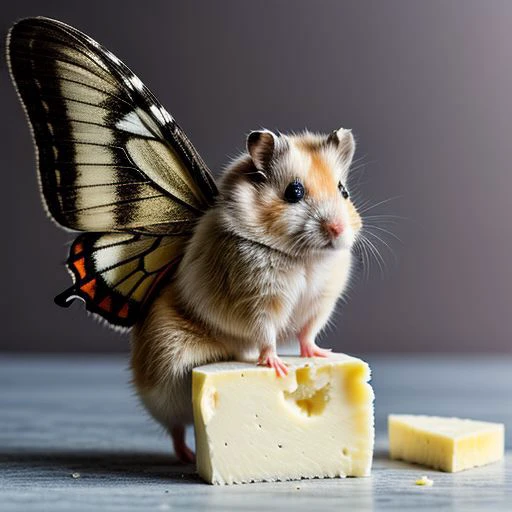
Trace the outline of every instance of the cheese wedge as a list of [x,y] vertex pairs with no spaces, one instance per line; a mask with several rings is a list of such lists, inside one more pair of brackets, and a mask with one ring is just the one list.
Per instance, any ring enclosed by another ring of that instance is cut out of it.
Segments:
[[193,396],[197,468],[201,477],[209,483],[221,484],[331,477],[366,476],[370,474],[374,441],[373,390],[369,384],[370,370],[364,361],[342,354],[333,354],[327,358],[283,357],[290,373],[285,377],[277,377],[274,370],[252,364],[233,362],[213,364],[196,368],[193,372]]
[[448,472],[455,472],[470,468],[487,464],[501,459],[504,455],[504,425],[500,424],[466,419],[428,416],[400,415],[389,415],[388,422],[390,453],[391,458],[422,464]]

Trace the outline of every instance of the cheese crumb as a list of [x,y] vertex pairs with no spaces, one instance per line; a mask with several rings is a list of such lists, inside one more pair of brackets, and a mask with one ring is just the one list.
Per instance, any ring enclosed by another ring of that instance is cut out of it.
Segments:
[[415,482],[416,485],[421,486],[429,486],[427,487],[433,486],[433,480],[424,475],[419,480],[418,478]]
[[77,473],[72,473],[71,475],[73,479],[77,479],[81,477],[80,473],[76,472]]

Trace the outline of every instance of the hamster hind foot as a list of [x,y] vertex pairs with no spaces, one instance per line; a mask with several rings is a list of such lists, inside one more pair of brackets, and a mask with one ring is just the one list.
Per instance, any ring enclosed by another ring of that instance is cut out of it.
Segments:
[[179,425],[171,428],[170,431],[171,436],[175,453],[179,461],[186,464],[190,464],[195,463],[196,459],[195,454],[186,444],[185,439],[185,429],[184,425]]

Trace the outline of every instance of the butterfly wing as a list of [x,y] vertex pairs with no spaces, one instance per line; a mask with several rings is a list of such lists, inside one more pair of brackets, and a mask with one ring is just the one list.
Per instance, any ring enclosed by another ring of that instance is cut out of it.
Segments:
[[[59,224],[66,228],[93,233],[81,235],[72,246],[68,265],[75,279],[75,286],[59,298],[61,303],[73,297],[85,299],[88,308],[116,325],[132,325],[137,312],[149,293],[158,273],[153,269],[165,269],[183,251],[183,239],[189,236],[198,217],[213,203],[217,190],[209,170],[180,127],[136,76],[112,53],[81,32],[60,22],[44,18],[26,18],[13,26],[8,37],[8,60],[11,73],[32,128],[38,159],[38,167],[42,193],[50,215]],[[150,272],[138,276],[142,282],[132,291],[126,283],[135,281],[132,256],[137,256],[141,269],[151,259]],[[109,312],[98,305],[112,290],[117,297],[116,307]],[[96,291],[93,296],[88,288],[84,289],[83,278],[94,280]],[[108,250],[99,246],[114,238],[117,242]],[[128,316],[119,315],[125,303],[129,303]],[[84,272],[76,259],[78,253],[84,258]]]
[[8,57],[13,78],[33,129],[43,194],[50,213],[59,224],[70,229],[86,231],[135,231],[144,233],[165,234],[186,229],[211,202],[216,193],[215,184],[206,166],[178,125],[136,76],[109,51],[81,32],[62,23],[44,18],[28,18],[17,23],[11,30],[8,43]]
[[130,327],[137,319],[152,293],[166,276],[171,275],[180,260],[184,245],[188,239],[188,235],[176,236],[150,236],[137,233],[112,233],[102,234],[84,233],[77,237],[71,247],[67,265],[73,276],[74,286],[57,296],[55,300],[57,304],[67,307],[75,297],[84,300],[88,310],[103,317],[111,324],[123,327]]

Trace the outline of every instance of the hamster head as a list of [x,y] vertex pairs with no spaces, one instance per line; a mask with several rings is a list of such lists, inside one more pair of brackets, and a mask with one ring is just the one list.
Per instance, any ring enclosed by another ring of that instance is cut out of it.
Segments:
[[275,134],[267,130],[251,132],[247,139],[247,152],[234,161],[223,173],[220,183],[220,195],[224,221],[234,233],[294,256],[305,256],[317,253],[351,248],[362,225],[361,219],[350,198],[346,183],[355,148],[355,142],[351,131],[341,128],[326,136],[307,132],[297,135]]

